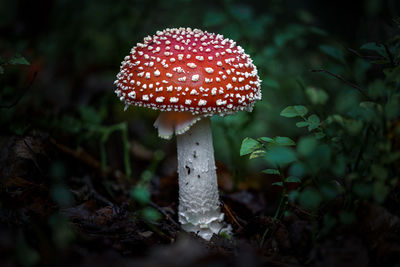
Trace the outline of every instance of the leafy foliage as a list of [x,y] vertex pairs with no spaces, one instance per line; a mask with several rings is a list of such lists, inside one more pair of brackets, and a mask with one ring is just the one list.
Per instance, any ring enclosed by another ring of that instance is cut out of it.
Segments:
[[[366,200],[378,203],[384,203],[390,192],[399,181],[398,165],[400,158],[399,148],[400,86],[398,77],[392,73],[397,73],[400,63],[398,55],[394,53],[400,45],[400,34],[383,44],[369,43],[361,46],[360,50],[367,50],[381,57],[368,63],[376,64],[375,69],[379,69],[383,74],[378,74],[361,86],[355,85],[350,88],[345,84],[352,84],[343,79],[343,90],[332,103],[327,103],[329,96],[324,90],[313,87],[305,88],[300,84],[306,97],[310,101],[308,105],[295,105],[284,108],[279,115],[283,117],[296,119],[296,127],[305,128],[307,133],[300,136],[294,149],[286,146],[295,144],[291,139],[280,137],[270,138],[262,137],[257,139],[245,138],[242,143],[241,155],[248,155],[252,158],[263,156],[266,164],[274,168],[261,171],[269,175],[281,175],[283,180],[271,184],[284,187],[283,195],[287,190],[286,184],[291,181],[302,185],[288,193],[287,201],[299,204],[305,208],[316,211],[324,205],[340,197],[347,200],[339,216],[338,220],[343,224],[351,224],[355,219],[354,211],[360,200]],[[342,51],[329,46],[321,46],[320,50],[344,64],[344,56]],[[290,176],[286,178],[282,176],[281,168],[286,168]],[[319,106],[325,104],[324,110],[330,110],[330,113],[322,113]],[[327,220],[324,229],[328,229],[333,220]],[[353,89],[362,90],[358,96],[352,93]],[[336,75],[332,75],[331,80],[343,78]],[[276,142],[276,140],[291,140],[288,142]],[[365,75],[369,69],[365,69]],[[278,210],[282,209],[281,204]],[[279,146],[270,146],[274,144]]]

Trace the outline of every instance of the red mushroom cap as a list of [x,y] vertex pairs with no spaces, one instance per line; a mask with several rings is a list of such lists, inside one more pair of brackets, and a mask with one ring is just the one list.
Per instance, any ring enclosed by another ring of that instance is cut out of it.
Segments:
[[160,30],[153,36],[145,37],[143,43],[139,43],[131,49],[130,55],[126,56],[122,64],[115,83],[117,86],[116,93],[125,104],[147,107],[163,111],[184,111],[194,114],[211,115],[216,114],[225,115],[241,110],[251,110],[255,101],[261,99],[260,80],[257,74],[257,70],[251,59],[240,46],[230,39],[225,39],[222,35],[210,33],[196,29],[185,28]]

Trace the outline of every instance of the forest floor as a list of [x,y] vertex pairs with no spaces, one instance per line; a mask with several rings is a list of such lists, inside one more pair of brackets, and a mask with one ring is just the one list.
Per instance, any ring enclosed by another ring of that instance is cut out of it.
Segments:
[[[242,186],[242,190],[223,190],[231,178],[225,167],[219,164],[219,177],[224,177],[221,191],[222,209],[226,215],[226,219],[233,227],[233,237],[214,236],[209,243],[181,230],[177,218],[177,175],[161,168],[150,184],[151,201],[145,206],[133,201],[130,192],[134,182],[128,179],[119,171],[110,169],[102,170],[100,162],[82,149],[74,149],[58,142],[46,133],[38,132],[28,136],[1,136],[0,169],[1,198],[0,221],[0,266],[248,266],[376,266],[388,266],[395,262],[400,254],[400,207],[390,206],[390,199],[400,198],[400,189],[393,191],[385,204],[380,206],[366,202],[360,203],[355,222],[345,227],[337,226],[325,231],[322,227],[323,218],[319,213],[307,211],[296,205],[288,205],[289,214],[281,219],[273,218],[280,192],[270,195],[261,187]],[[58,181],[54,181],[55,170],[48,167],[55,161],[66,163],[67,175]],[[162,215],[158,221],[150,221],[141,215],[146,207],[151,207]],[[152,157],[152,151],[135,151],[144,163]],[[332,203],[340,208],[344,200],[339,198]],[[174,162],[175,155],[170,155],[163,161]]]

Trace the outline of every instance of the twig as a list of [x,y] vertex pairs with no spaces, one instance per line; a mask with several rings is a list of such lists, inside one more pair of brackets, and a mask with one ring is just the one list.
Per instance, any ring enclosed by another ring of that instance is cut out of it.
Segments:
[[365,148],[368,142],[369,135],[370,131],[370,127],[369,125],[366,129],[365,137],[362,143],[358,154],[356,160],[353,171],[354,170],[357,170],[363,154]]
[[154,208],[158,210],[162,215],[163,213],[163,216],[175,226],[179,228],[180,228],[180,225],[174,220],[173,219],[173,218],[166,213],[163,208],[162,208],[155,203],[151,201],[149,204]]
[[35,152],[33,150],[29,144],[27,143],[25,138],[24,137],[23,141],[25,145],[28,149],[29,151],[32,155],[32,160],[36,168],[39,170],[40,174],[43,174],[43,172],[36,160]]
[[363,59],[370,60],[377,60],[383,58],[380,56],[368,56],[360,54],[359,52],[353,49],[349,48],[347,48],[348,51]]
[[243,227],[239,222],[234,215],[232,211],[229,207],[229,206],[224,203],[223,204],[223,208],[229,218],[231,218],[232,221],[237,225],[239,229],[243,229]]
[[172,237],[166,234],[162,231],[159,229],[154,225],[144,220],[144,222],[150,230],[154,232],[161,237],[166,239],[171,242],[169,243],[174,243],[175,241],[176,240]]
[[311,218],[316,217],[313,214],[304,209],[299,206],[294,204],[288,203],[289,207],[290,206],[297,211]]
[[114,179],[118,181],[126,181],[126,177],[125,174],[118,170],[114,170],[109,167],[106,167],[104,171],[100,162],[82,149],[74,150],[62,144],[57,143],[54,139],[51,139],[51,143],[64,153],[75,158],[76,159],[91,167],[96,170],[96,171],[105,175],[109,175],[113,176]]
[[396,67],[396,64],[395,64],[393,56],[388,47],[386,44],[383,44],[383,45],[388,56],[390,61],[390,63],[392,67]]
[[93,184],[89,176],[85,176],[84,179],[85,182],[88,187],[90,193],[90,197],[91,196],[96,199],[102,202],[105,204],[114,208],[114,204],[106,198],[98,193],[96,189],[95,189]]
[[318,69],[320,70],[313,69],[312,72],[321,72],[326,73],[340,80],[345,83],[351,87],[352,87],[359,91],[363,96],[369,100],[371,100],[364,92],[360,87],[353,83],[345,79],[339,75],[331,72],[327,70],[323,69]]

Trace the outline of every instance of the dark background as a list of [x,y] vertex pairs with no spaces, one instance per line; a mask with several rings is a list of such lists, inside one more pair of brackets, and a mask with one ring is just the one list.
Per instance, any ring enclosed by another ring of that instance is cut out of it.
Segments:
[[[385,262],[385,245],[389,256],[400,253],[398,229],[388,235],[396,241],[382,245],[370,244],[375,237],[361,238],[365,233],[355,231],[356,218],[370,218],[360,212],[360,196],[335,193],[334,197],[325,197],[323,189],[320,198],[310,193],[296,199],[311,217],[285,217],[283,230],[271,219],[279,203],[281,188],[270,184],[279,181],[279,177],[259,172],[270,164],[262,158],[250,160],[239,153],[244,137],[287,136],[297,141],[308,134],[307,130],[295,126],[295,121],[278,115],[288,105],[306,105],[323,120],[334,114],[342,114],[354,119],[351,108],[364,100],[364,95],[336,77],[310,71],[314,69],[326,69],[360,87],[371,88],[386,78],[381,69],[390,65],[386,60],[380,68],[371,62],[385,60],[377,49],[368,51],[359,48],[366,43],[383,43],[398,38],[400,2],[396,0],[323,1],[307,0],[236,1],[232,0],[206,1],[183,0],[157,1],[60,0],[56,1],[2,0],[0,4],[0,29],[1,179],[1,217],[0,261],[7,266],[71,265],[126,264],[203,264],[227,265],[249,261],[248,265],[268,264],[324,265],[326,259],[335,260],[337,264],[356,262],[363,266]],[[222,198],[240,221],[234,226],[239,238],[233,243],[219,237],[210,244],[182,234],[177,226],[165,217],[164,211],[176,221],[177,197],[175,141],[160,140],[153,126],[157,112],[131,106],[126,112],[114,93],[114,82],[120,63],[134,45],[146,36],[168,27],[191,27],[221,34],[236,41],[253,59],[262,81],[263,100],[257,103],[252,113],[241,112],[225,118],[212,118],[213,136]],[[372,163],[386,153],[356,160],[360,146],[373,147],[391,134],[384,131],[376,138],[363,139],[363,129],[372,129],[365,123],[349,130],[348,152],[336,150],[337,145],[332,145],[330,171],[305,174],[299,193],[310,184],[318,188],[318,182],[304,183],[311,177],[332,177],[337,163],[343,161],[348,168],[337,176],[359,175],[361,183],[372,188],[365,197],[368,212],[382,214],[390,210],[394,217],[384,219],[398,222],[399,211],[392,211],[385,197],[396,193],[398,174],[396,162],[379,165],[378,176],[386,172],[394,181],[386,181],[383,188],[369,180]],[[328,98],[317,104],[306,92],[307,87],[325,91]],[[328,212],[339,221],[331,234],[322,235]],[[262,235],[268,226],[272,229],[263,245],[259,246]],[[391,67],[396,68],[399,49],[394,45],[394,61]],[[388,119],[387,125],[394,125],[399,116],[394,115]],[[188,253],[189,257],[176,262],[181,253]],[[288,166],[281,172],[290,176],[292,170]],[[352,192],[352,181],[342,187]],[[393,83],[381,82],[392,87],[399,90]],[[189,253],[183,249],[189,245],[193,248]],[[390,153],[398,151],[392,144]],[[360,162],[361,168],[351,169]]]

